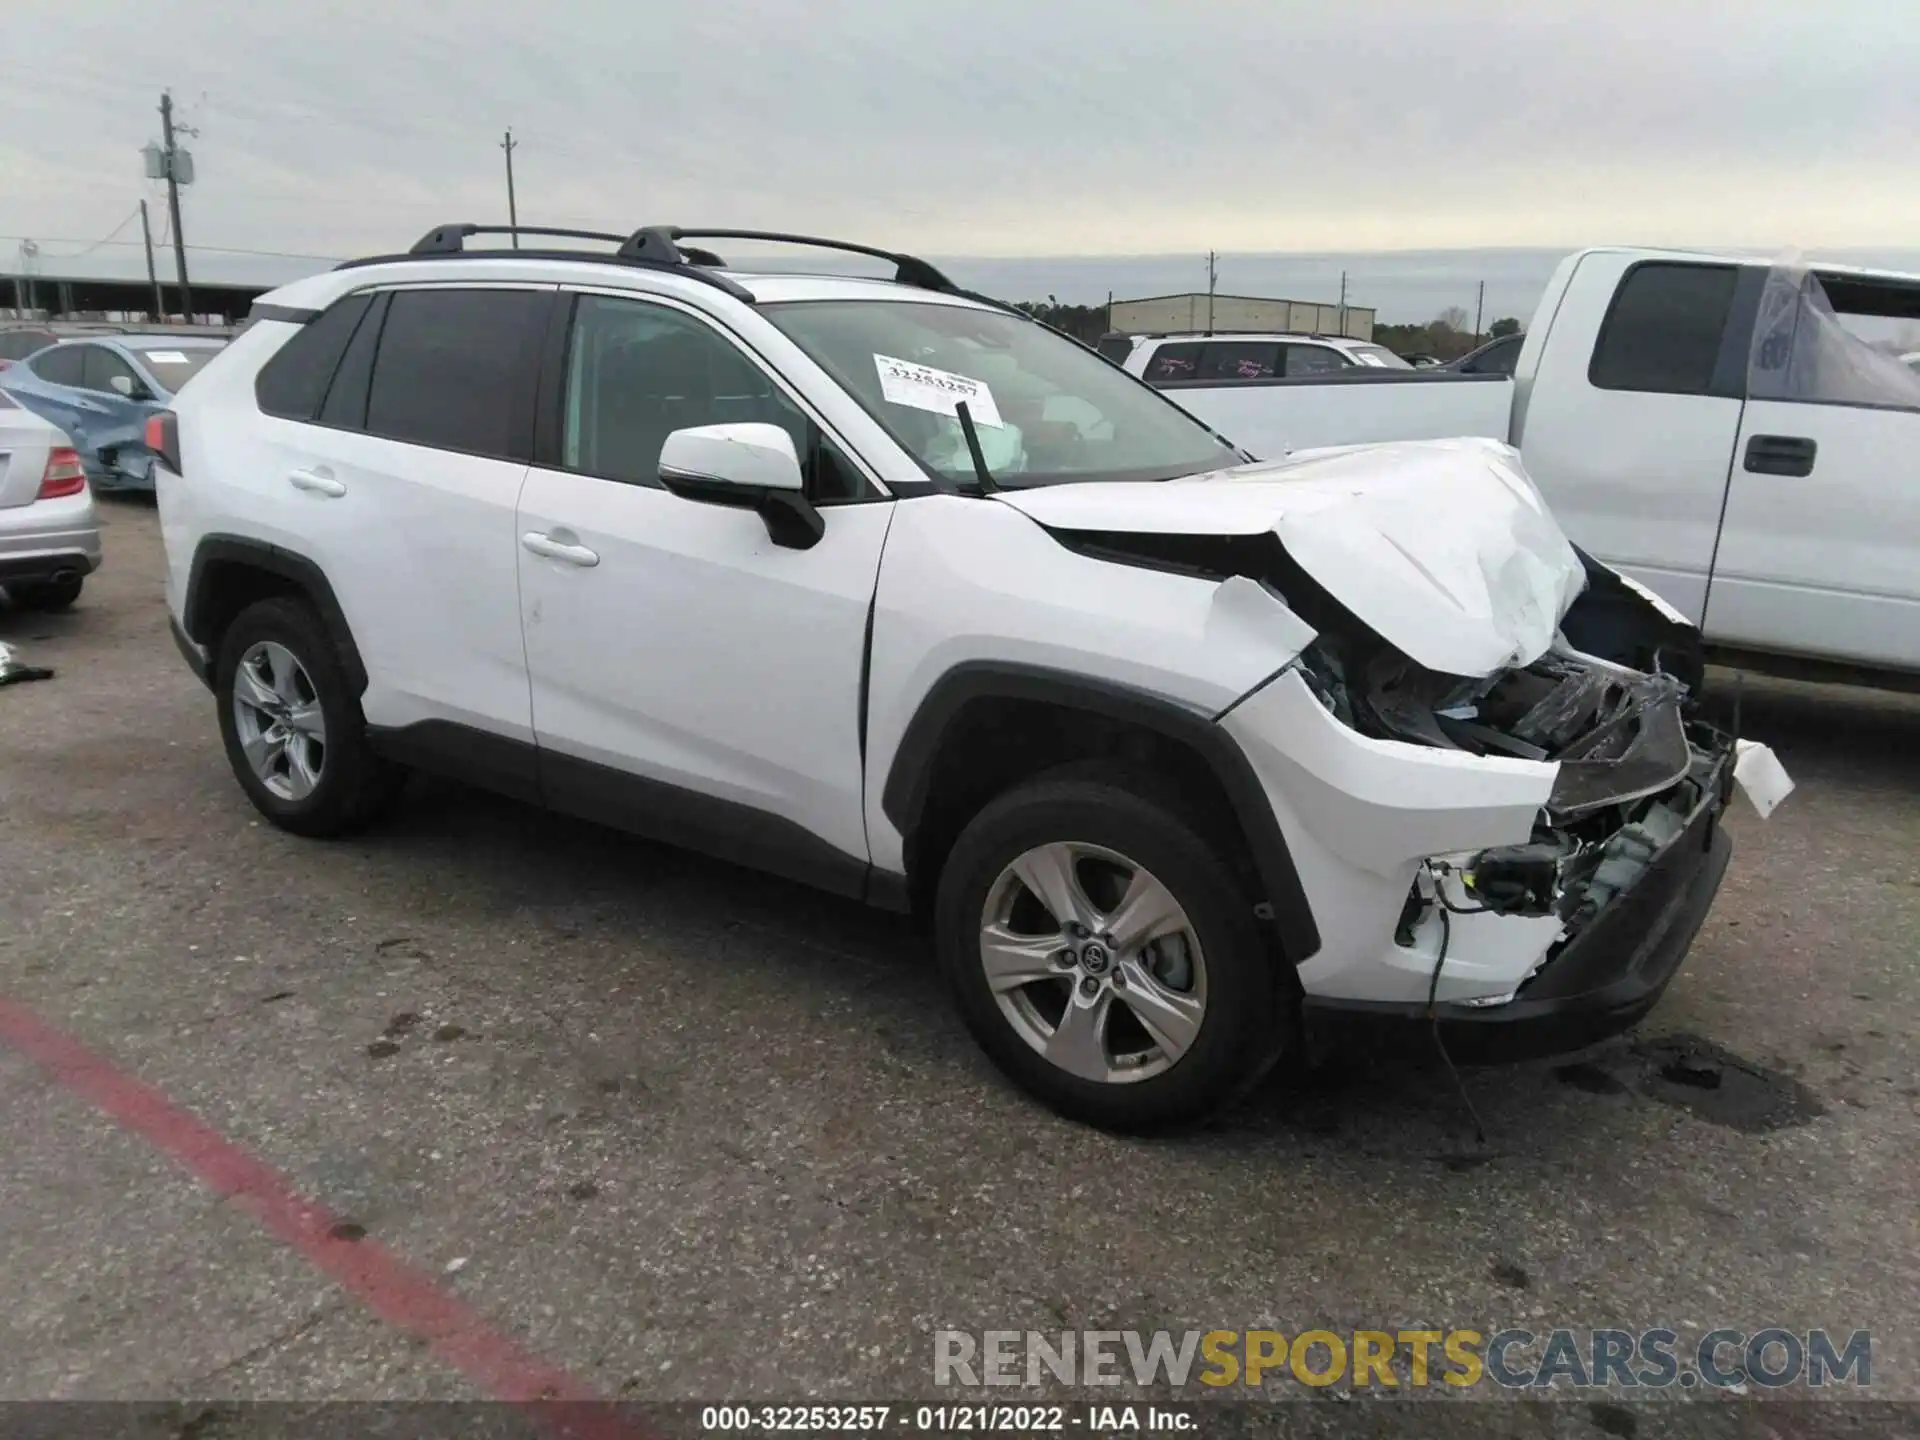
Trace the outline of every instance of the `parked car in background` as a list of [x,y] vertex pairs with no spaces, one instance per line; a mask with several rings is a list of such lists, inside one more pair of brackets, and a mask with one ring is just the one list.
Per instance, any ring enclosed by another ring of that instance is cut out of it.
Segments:
[[68,433],[92,485],[99,490],[152,490],[151,455],[144,442],[145,419],[168,408],[179,391],[227,342],[222,338],[191,334],[103,334],[84,339],[66,339],[37,352],[0,375],[0,384],[19,402]]
[[15,604],[54,610],[71,605],[81,594],[85,577],[101,564],[101,543],[93,502],[76,449],[59,429],[0,393],[0,585]]
[[1514,373],[1525,339],[1524,332],[1499,337],[1446,364],[1443,368],[1459,373],[1474,374],[1492,374],[1511,377]]
[[1164,382],[1239,380],[1313,376],[1349,370],[1410,370],[1409,363],[1384,347],[1360,340],[1322,335],[1269,333],[1261,334],[1174,334],[1131,337],[1135,343],[1120,361],[1124,369],[1154,385]]

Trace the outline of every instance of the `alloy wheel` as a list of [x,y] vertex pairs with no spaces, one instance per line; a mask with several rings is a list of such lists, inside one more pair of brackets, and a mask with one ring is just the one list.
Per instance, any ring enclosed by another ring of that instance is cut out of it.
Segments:
[[259,641],[243,653],[233,679],[233,714],[241,747],[254,774],[272,795],[287,801],[300,801],[311,795],[320,782],[325,762],[326,740],[324,715],[311,676],[289,648],[275,641]]
[[1076,842],[1055,842],[1031,848],[1006,866],[989,889],[980,926],[979,961],[1001,1013],[1026,1043],[1059,1068],[1084,1080],[1110,1084],[1135,1083],[1166,1072],[1185,1055],[1200,1033],[1206,1011],[1206,967],[1195,928],[1171,891],[1146,868],[1114,850]]

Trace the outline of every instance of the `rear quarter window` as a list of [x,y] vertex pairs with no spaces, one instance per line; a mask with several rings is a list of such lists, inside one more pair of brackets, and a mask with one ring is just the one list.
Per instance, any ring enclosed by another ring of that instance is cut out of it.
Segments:
[[1195,380],[1205,346],[1203,343],[1170,343],[1158,347],[1150,357],[1143,377],[1151,382]]
[[318,414],[332,376],[370,302],[370,295],[362,294],[344,297],[303,327],[268,360],[255,379],[256,402],[264,413],[288,419],[312,421]]
[[1709,394],[1731,310],[1738,276],[1737,267],[1644,261],[1630,269],[1620,282],[1601,327],[1589,369],[1589,382],[1601,389],[1690,395]]
[[82,383],[85,346],[67,345],[40,353],[29,364],[29,368],[42,380],[62,386],[79,387]]

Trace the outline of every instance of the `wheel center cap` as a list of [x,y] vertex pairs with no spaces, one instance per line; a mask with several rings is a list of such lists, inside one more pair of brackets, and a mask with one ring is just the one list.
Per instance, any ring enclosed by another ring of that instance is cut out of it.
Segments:
[[1111,962],[1110,954],[1104,946],[1098,943],[1089,943],[1083,947],[1081,954],[1082,965],[1089,974],[1098,975],[1103,973],[1108,969]]

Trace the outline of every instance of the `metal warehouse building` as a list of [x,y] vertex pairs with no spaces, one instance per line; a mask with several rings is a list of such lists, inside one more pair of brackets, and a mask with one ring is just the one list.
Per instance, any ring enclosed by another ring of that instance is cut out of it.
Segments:
[[[49,252],[29,243],[0,251],[0,318],[30,316],[52,320],[85,318],[139,320],[155,311],[155,298],[138,242],[82,255]],[[290,281],[332,268],[333,261],[321,257],[269,256],[187,247],[194,316],[198,321],[231,322],[243,319],[254,297]],[[155,258],[162,314],[179,319],[181,308],[173,249],[156,247]]]
[[1335,335],[1370,341],[1376,312],[1371,307],[1344,306],[1334,304],[1197,292],[1112,302],[1109,323],[1111,330],[1131,334],[1178,332],[1275,332]]

